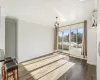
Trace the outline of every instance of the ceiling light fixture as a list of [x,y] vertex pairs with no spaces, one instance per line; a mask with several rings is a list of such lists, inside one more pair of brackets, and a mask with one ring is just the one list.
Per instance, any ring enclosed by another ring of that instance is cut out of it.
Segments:
[[93,10],[92,15],[92,20],[93,24],[92,22],[92,28],[98,27],[97,26],[97,10]]
[[56,17],[56,22],[54,24],[55,27],[59,27],[59,23],[57,21],[58,17]]

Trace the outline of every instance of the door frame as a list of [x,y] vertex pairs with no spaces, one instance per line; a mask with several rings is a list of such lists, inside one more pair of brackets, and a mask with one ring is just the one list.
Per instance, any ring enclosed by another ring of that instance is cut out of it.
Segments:
[[[10,22],[15,23],[15,57],[18,61],[18,54],[17,50],[18,52],[17,45],[18,45],[17,42],[18,44],[17,40],[18,39],[17,36],[18,31],[17,33],[18,24],[18,20],[17,19],[12,17],[6,16],[5,19],[5,24],[6,24],[6,20],[7,21]],[[5,40],[6,38],[6,31],[5,32]],[[5,51],[6,49],[6,44],[5,45]],[[5,30],[6,29],[6,25],[5,25]],[[6,43],[6,39],[5,42]],[[6,56],[6,53],[5,54]]]
[[[83,29],[84,31],[84,26],[80,26],[82,27],[71,27],[66,29],[60,30],[58,31],[61,32],[62,32],[62,39],[63,37],[63,35],[64,31],[69,30],[69,51],[66,50],[65,52],[63,49],[63,44],[62,45],[62,49],[59,50],[61,51],[72,55],[74,53],[72,52],[80,53],[80,57],[81,55],[81,49],[76,47],[77,48],[71,48],[71,30],[77,29],[75,30],[79,29]],[[76,33],[76,37],[77,39],[77,35]],[[74,55],[77,56],[79,55]],[[63,43],[63,39],[62,40]],[[77,32],[78,32],[78,31],[77,30]],[[84,33],[83,32],[83,34],[84,34]]]

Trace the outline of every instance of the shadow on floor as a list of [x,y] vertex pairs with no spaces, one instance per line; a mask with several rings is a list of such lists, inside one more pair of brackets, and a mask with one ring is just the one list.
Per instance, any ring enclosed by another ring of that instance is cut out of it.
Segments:
[[29,71],[27,71],[25,67],[20,63],[19,64],[19,80],[35,80],[32,75],[31,75]]
[[[73,67],[60,77],[58,80],[96,80],[96,66],[94,66],[86,63],[88,62],[85,60],[80,59],[78,58],[70,57],[66,55],[66,59],[65,57],[64,59],[71,62],[76,63],[74,67]],[[26,70],[24,66],[20,63],[19,64],[19,80],[35,80],[33,76],[31,75],[29,71]]]

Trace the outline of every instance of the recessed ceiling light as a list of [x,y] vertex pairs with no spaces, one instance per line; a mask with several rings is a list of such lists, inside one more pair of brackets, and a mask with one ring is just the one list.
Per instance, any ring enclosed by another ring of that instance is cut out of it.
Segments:
[[86,1],[84,0],[78,0],[81,1]]

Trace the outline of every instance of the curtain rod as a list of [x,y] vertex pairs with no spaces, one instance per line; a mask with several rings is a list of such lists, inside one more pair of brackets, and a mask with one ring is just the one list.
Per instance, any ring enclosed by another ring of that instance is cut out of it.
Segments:
[[59,27],[60,28],[68,26],[74,25],[82,23],[83,23],[85,22],[80,22],[78,23],[72,24]]

